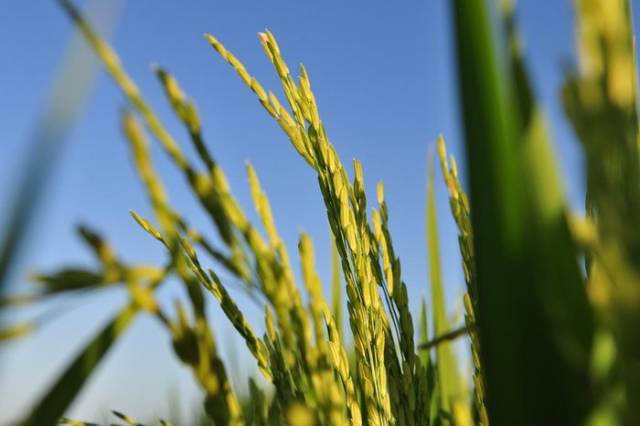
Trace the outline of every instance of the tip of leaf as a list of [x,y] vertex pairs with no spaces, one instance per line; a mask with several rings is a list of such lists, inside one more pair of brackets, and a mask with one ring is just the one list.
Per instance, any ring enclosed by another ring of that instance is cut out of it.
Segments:
[[46,276],[42,274],[35,272],[29,272],[28,274],[27,272],[27,277],[30,282],[41,284],[45,283],[46,279]]
[[212,269],[208,269],[207,271],[209,275],[215,283],[221,284],[221,281],[219,277]]
[[113,410],[112,409],[112,414],[115,416],[128,423],[131,423],[131,419],[126,415],[120,412]]

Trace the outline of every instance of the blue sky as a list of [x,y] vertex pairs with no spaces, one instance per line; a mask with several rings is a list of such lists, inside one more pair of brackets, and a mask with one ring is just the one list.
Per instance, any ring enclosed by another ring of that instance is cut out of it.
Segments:
[[[201,37],[207,31],[219,38],[268,89],[279,89],[274,73],[257,40],[257,32],[267,28],[275,34],[292,69],[300,62],[306,64],[329,136],[346,164],[354,158],[362,160],[369,199],[374,200],[375,183],[384,179],[391,216],[391,228],[415,312],[428,287],[425,235],[425,200],[427,152],[439,133],[444,133],[450,149],[463,163],[448,0],[429,0],[400,2],[328,0],[321,2],[239,0],[226,2],[198,1],[125,1],[113,40],[126,68],[169,128],[191,155],[185,132],[171,114],[149,64],[158,63],[173,72],[198,105],[210,149],[222,165],[241,204],[254,217],[244,167],[246,159],[252,162],[270,199],[277,225],[294,259],[298,235],[303,229],[314,237],[321,276],[329,277],[329,237],[324,209],[314,175],[244,85]],[[95,88],[69,138],[50,181],[12,290],[29,290],[25,272],[71,264],[91,264],[91,258],[74,236],[73,226],[82,221],[105,233],[123,258],[132,262],[161,262],[164,250],[140,230],[127,213],[132,208],[150,217],[144,193],[134,173],[117,118],[125,100],[106,75],[100,73]],[[4,155],[0,156],[0,207],[4,213],[27,151],[25,145],[73,29],[55,1],[34,2],[4,0],[0,17],[0,53],[4,63],[0,81],[0,113]],[[165,333],[152,318],[140,318],[103,364],[70,413],[89,420],[112,408],[143,418],[156,413],[166,413],[170,394],[180,393],[181,400],[196,405],[198,394],[187,371],[176,362]],[[3,366],[0,388],[0,425],[22,413],[86,339],[127,300],[122,292],[110,290],[49,305],[70,310],[30,338],[0,348]],[[557,98],[564,65],[573,59],[572,15],[570,1],[542,0],[523,2],[519,14],[535,86],[549,116],[561,166],[568,181],[569,202],[578,209],[582,205],[581,156]],[[463,284],[458,255],[455,229],[449,215],[445,189],[438,179],[441,243],[447,294],[455,308]],[[153,145],[154,160],[166,184],[171,202],[202,231],[215,234],[182,180],[163,152]],[[242,378],[256,369],[215,306],[211,309],[220,348]],[[168,305],[181,292],[173,282],[160,292],[161,301]],[[260,314],[255,309],[250,316],[260,331]],[[236,295],[251,310],[249,302]]]

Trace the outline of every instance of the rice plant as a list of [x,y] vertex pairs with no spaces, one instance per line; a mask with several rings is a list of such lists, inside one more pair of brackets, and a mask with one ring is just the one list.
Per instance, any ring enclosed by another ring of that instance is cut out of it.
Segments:
[[[256,170],[247,162],[248,182],[259,223],[253,223],[229,187],[225,174],[208,147],[196,105],[167,70],[157,66],[155,74],[177,119],[182,123],[199,158],[192,162],[149,104],[116,55],[69,0],[59,1],[129,102],[121,117],[122,131],[153,212],[153,218],[130,212],[151,243],[165,247],[167,259],[163,265],[133,264],[121,258],[111,244],[96,231],[82,227],[77,231],[100,265],[95,270],[65,269],[35,276],[42,285],[42,296],[118,285],[126,287],[130,299],[37,400],[21,425],[90,424],[62,417],[100,361],[138,315],[154,316],[171,337],[174,354],[193,375],[203,394],[203,410],[215,425],[341,425],[539,425],[543,424],[640,425],[640,293],[640,167],[635,53],[629,0],[575,0],[578,66],[567,74],[562,96],[567,115],[586,152],[587,187],[586,216],[571,211],[567,205],[546,119],[529,78],[512,0],[500,1],[495,17],[485,0],[451,0],[469,185],[460,181],[456,159],[448,156],[443,136],[436,141],[440,172],[449,194],[451,212],[455,221],[466,286],[464,326],[449,323],[444,296],[435,200],[435,160],[431,157],[427,196],[427,238],[432,310],[414,316],[388,224],[391,213],[382,183],[377,184],[377,205],[371,209],[365,196],[362,164],[356,160],[347,168],[330,141],[304,65],[293,75],[272,33],[259,33],[259,41],[283,86],[284,102],[263,86],[222,42],[208,33],[205,38],[215,56],[230,65],[316,176],[334,242],[332,285],[324,286],[316,269],[312,237],[300,234],[297,254],[291,255],[282,241]],[[240,395],[231,384],[205,305],[215,302],[246,345],[268,388],[251,379],[248,395]],[[213,243],[171,204],[148,148],[151,140],[163,148],[217,232],[220,244]],[[265,334],[260,337],[230,293],[221,273],[241,282],[245,291],[263,307]],[[170,276],[178,279],[188,295],[170,313],[157,303],[155,292]],[[450,342],[463,337],[468,342],[471,366],[462,365]],[[2,340],[28,334],[30,324],[21,324],[1,331]],[[126,414],[113,412],[124,424],[140,425]],[[341,310],[342,281],[347,300],[347,312]],[[474,372],[469,384],[461,374],[467,367]]]

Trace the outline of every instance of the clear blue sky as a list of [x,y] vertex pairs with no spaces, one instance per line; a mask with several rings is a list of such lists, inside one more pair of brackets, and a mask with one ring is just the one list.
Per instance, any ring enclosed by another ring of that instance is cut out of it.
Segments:
[[[363,162],[369,199],[374,200],[375,182],[384,180],[391,213],[391,227],[415,313],[421,296],[427,293],[425,226],[426,159],[429,146],[440,132],[446,136],[450,150],[461,159],[461,143],[448,0],[429,0],[400,2],[327,0],[320,2],[243,0],[223,2],[197,1],[126,1],[113,41],[126,67],[174,135],[187,147],[186,135],[172,115],[149,66],[156,62],[172,71],[199,106],[209,146],[228,175],[233,190],[247,211],[253,212],[245,175],[244,160],[252,161],[271,200],[276,221],[294,260],[298,235],[303,229],[314,237],[321,276],[329,276],[329,241],[325,213],[313,173],[291,147],[283,134],[233,72],[206,43],[201,35],[207,31],[217,36],[267,88],[279,89],[274,74],[257,40],[257,32],[267,28],[274,32],[292,68],[301,61],[307,66],[330,138],[346,163],[357,157]],[[73,224],[86,222],[104,233],[127,261],[159,262],[164,258],[162,248],[142,232],[127,213],[132,208],[148,216],[150,212],[119,128],[118,113],[125,101],[108,77],[101,73],[95,88],[68,141],[48,188],[13,290],[27,290],[26,270],[53,268],[63,264],[90,264],[91,258],[74,236]],[[4,0],[0,17],[0,55],[3,69],[0,78],[0,127],[3,137],[0,161],[0,208],[4,212],[26,152],[26,142],[73,29],[55,1]],[[197,405],[197,393],[188,372],[175,361],[167,336],[153,319],[141,317],[103,364],[70,413],[88,420],[113,407],[142,419],[153,413],[166,413],[170,392],[180,392],[183,400]],[[0,348],[3,366],[0,382],[0,425],[21,414],[80,346],[126,299],[122,292],[111,290],[50,305],[73,308],[29,339]],[[519,13],[534,82],[551,121],[559,160],[568,179],[568,192],[572,206],[582,206],[581,157],[558,100],[563,64],[573,59],[572,13],[569,0],[524,1]],[[445,190],[438,179],[441,238],[448,297],[453,302],[463,290],[455,230],[449,216]],[[214,233],[179,175],[161,151],[154,146],[154,160],[167,185],[171,201],[204,232]],[[214,305],[212,309],[219,344],[231,362],[230,369],[245,377],[256,369]],[[161,301],[168,305],[180,292],[174,282],[161,291]],[[259,312],[251,315],[257,329],[261,329]]]

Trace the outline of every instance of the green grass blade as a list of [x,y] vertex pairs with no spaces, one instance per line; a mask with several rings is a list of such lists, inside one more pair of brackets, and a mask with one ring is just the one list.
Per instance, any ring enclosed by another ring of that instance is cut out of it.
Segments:
[[100,362],[122,334],[129,328],[138,310],[133,304],[129,304],[120,311],[90,342],[76,357],[33,408],[30,416],[21,422],[22,426],[51,425],[56,424],[65,411],[77,396]]
[[[522,151],[524,178],[528,189],[527,210],[530,216],[528,230],[529,256],[533,257],[536,284],[544,301],[545,314],[553,321],[558,346],[565,356],[570,357],[579,369],[584,369],[588,362],[594,328],[594,322],[584,289],[582,277],[575,260],[578,252],[570,236],[566,219],[567,210],[562,179],[554,155],[546,118],[535,99],[534,92],[524,61],[522,46],[518,32],[514,8],[505,7],[503,13],[509,50],[509,60],[512,84],[512,110],[519,113],[519,129]],[[558,305],[554,306],[553,299]]]
[[[490,421],[495,424],[578,424],[584,419],[589,403],[589,386],[586,369],[593,330],[593,322],[576,260],[577,253],[570,240],[564,219],[564,203],[543,121],[533,108],[524,108],[532,102],[515,91],[513,70],[501,68],[510,61],[498,57],[485,0],[458,0],[453,3],[462,107],[471,191],[472,219],[477,266],[479,299],[478,323]],[[527,359],[528,367],[523,369],[522,361]]]

